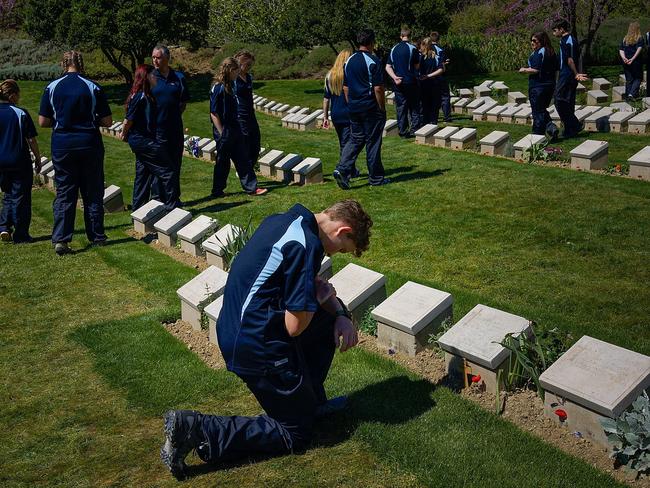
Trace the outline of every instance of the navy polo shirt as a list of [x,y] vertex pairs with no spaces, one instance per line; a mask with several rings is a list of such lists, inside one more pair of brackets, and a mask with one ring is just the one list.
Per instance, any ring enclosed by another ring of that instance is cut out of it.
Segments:
[[329,72],[325,79],[324,94],[324,98],[330,100],[330,118],[334,124],[350,124],[348,105],[343,92],[343,90],[338,96],[331,91],[329,79]]
[[36,137],[37,133],[32,119],[26,110],[17,107],[9,103],[0,103],[0,170],[13,170],[31,166],[31,160],[27,140]]
[[[619,49],[624,51],[625,57],[629,59],[633,57],[636,52],[638,48],[643,48],[644,43],[643,40],[643,36],[639,38],[638,42],[632,45],[627,45],[623,39]],[[634,61],[636,62],[640,60],[640,56]]]
[[555,82],[555,73],[557,69],[557,61],[555,55],[549,55],[544,47],[542,47],[532,52],[528,60],[528,67],[538,70],[538,73],[529,75],[529,86],[533,86],[539,84],[551,84]]
[[292,367],[295,340],[288,335],[285,325],[285,310],[316,312],[319,306],[316,297],[315,280],[325,253],[319,237],[319,229],[314,214],[298,203],[285,213],[272,215],[265,219],[232,263],[225,289],[222,309],[217,322],[217,335],[220,348],[229,370],[242,375],[261,375]]
[[[433,47],[435,49],[436,53],[436,65],[437,63],[436,69],[443,68],[445,63],[447,59],[447,56],[445,50],[436,44],[434,44]],[[445,80],[444,79],[444,73],[438,77],[439,81]]]
[[99,128],[99,120],[112,114],[104,92],[100,86],[77,73],[66,73],[64,76],[52,82],[45,88],[41,101],[39,114],[53,120],[53,132],[51,142],[53,152],[84,149],[91,149],[102,144]]
[[240,121],[245,122],[255,119],[255,112],[253,104],[253,77],[248,73],[245,80],[238,76],[234,83],[234,88],[233,86],[234,93],[237,103],[237,113]]
[[362,113],[379,109],[374,92],[374,87],[383,85],[383,71],[381,62],[377,57],[370,53],[365,51],[357,51],[346,62],[344,68],[344,84],[348,89],[348,108],[350,113]]
[[[237,102],[234,93],[228,93],[223,84],[217,83],[212,88],[210,92],[210,112],[218,116],[223,126],[223,130],[230,133],[239,132],[240,128],[238,121],[238,111]],[[218,140],[221,136],[217,131],[213,124],[213,132],[214,138]]]
[[567,34],[560,39],[560,76],[569,76],[574,77],[573,72],[566,61],[569,57],[573,59],[574,63],[577,67],[579,59],[579,46],[577,40],[574,36]]
[[190,98],[185,76],[180,72],[174,70],[170,70],[166,78],[161,74],[159,70],[155,69],[153,75],[156,81],[152,85],[151,92],[156,102],[157,110],[157,117],[156,124],[158,137],[161,141],[165,141],[174,138],[182,137],[183,129],[181,105],[189,101]]
[[129,131],[129,138],[131,134],[151,139],[155,138],[156,128],[156,106],[154,100],[149,99],[141,90],[129,98],[127,106],[125,118],[133,123]]
[[390,52],[387,64],[392,66],[394,71],[397,76],[402,78],[402,84],[413,84],[417,82],[418,71],[416,66],[418,65],[420,58],[420,53],[414,45],[406,41],[401,41],[392,48]]

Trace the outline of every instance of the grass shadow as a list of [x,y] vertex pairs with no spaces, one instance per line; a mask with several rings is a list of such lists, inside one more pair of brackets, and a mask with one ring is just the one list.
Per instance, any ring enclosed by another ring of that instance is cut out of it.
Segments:
[[435,177],[442,176],[446,173],[452,169],[450,168],[446,168],[442,169],[438,169],[431,171],[418,171],[411,173],[407,173],[399,174],[391,178],[392,182],[396,183],[408,181],[413,180],[418,180]]

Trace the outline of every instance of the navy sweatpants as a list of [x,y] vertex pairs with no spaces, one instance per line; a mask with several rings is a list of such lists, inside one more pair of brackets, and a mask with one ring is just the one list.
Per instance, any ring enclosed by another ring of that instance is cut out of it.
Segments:
[[350,140],[342,150],[340,160],[336,169],[347,179],[351,178],[356,159],[365,145],[366,148],[366,157],[370,184],[377,184],[383,181],[385,173],[381,158],[382,133],[386,120],[386,113],[377,108],[371,111],[362,113],[350,113]]
[[311,440],[314,415],[317,406],[326,402],[325,390],[323,385],[329,371],[335,350],[333,335],[334,317],[320,308],[306,330],[295,341],[295,360],[291,366],[280,372],[263,376],[240,376],[266,413],[253,417],[204,415],[202,427],[208,444],[197,451],[201,459],[210,463],[236,459],[246,456],[260,454],[280,455],[303,450],[308,446]]
[[248,158],[248,165],[254,169],[258,159],[261,147],[261,135],[258,123],[254,117],[253,119],[244,121],[240,120],[239,123],[242,134],[244,137],[244,144],[247,150]]
[[643,67],[639,58],[631,65],[625,65],[623,66],[626,82],[625,98],[630,97],[637,98],[639,94],[640,86],[643,79]]
[[86,235],[90,242],[104,241],[107,237],[104,231],[104,209],[103,205],[104,185],[104,146],[99,144],[95,148],[53,152],[53,161],[55,172],[56,196],[53,203],[54,221],[52,236],[52,243],[70,243],[73,235],[77,200],[80,192],[84,206],[84,218]]
[[219,195],[223,193],[227,185],[227,180],[230,170],[230,160],[234,162],[236,171],[241,183],[242,189],[247,193],[253,193],[257,187],[257,179],[254,171],[254,167],[250,161],[250,153],[246,145],[246,139],[239,130],[231,132],[227,127],[220,136],[215,130],[214,136],[217,143],[217,156],[213,174],[212,195]]
[[421,112],[420,89],[417,83],[401,84],[395,87],[395,101],[399,134],[402,137],[411,135],[421,127]]
[[554,87],[552,84],[536,84],[534,85],[529,85],[529,98],[531,106],[533,123],[532,134],[545,135],[552,121],[547,109],[553,99]]
[[575,116],[575,106],[577,82],[573,76],[560,76],[557,82],[554,95],[555,99],[555,106],[560,117],[564,127],[563,132],[563,137],[572,137],[578,134],[581,128],[581,124]]
[[[132,209],[137,210],[153,198],[160,200],[165,206],[166,211],[170,211],[176,207],[179,199],[175,182],[173,164],[167,151],[154,140],[134,134],[129,136],[129,145],[135,155],[135,171]],[[152,184],[155,178],[156,185],[152,196]]]
[[13,231],[13,242],[17,243],[26,241],[30,239],[29,232],[29,228],[31,220],[31,191],[33,180],[33,174],[30,162],[26,162],[21,169],[0,171],[0,188],[4,194],[3,199],[3,206],[0,212],[0,231]]

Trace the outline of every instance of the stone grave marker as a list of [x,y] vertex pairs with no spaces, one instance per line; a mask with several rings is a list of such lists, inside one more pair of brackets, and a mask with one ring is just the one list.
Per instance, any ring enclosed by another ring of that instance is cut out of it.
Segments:
[[591,90],[587,92],[587,105],[595,105],[601,103],[608,102],[608,95],[604,91],[600,90]]
[[479,97],[472,100],[464,107],[468,114],[469,113],[470,113],[484,104],[489,100],[490,100],[494,101],[489,97]]
[[482,85],[478,85],[473,88],[475,98],[476,97],[482,97],[487,96],[491,94],[491,90],[488,86]]
[[485,113],[485,117],[487,121],[498,122],[500,117],[500,114],[504,112],[510,106],[504,105],[496,105],[491,108]]
[[190,212],[181,208],[175,208],[170,212],[155,223],[153,228],[157,231],[159,243],[168,247],[174,247],[176,244],[177,237],[176,233],[193,219]]
[[207,235],[214,232],[218,227],[218,223],[216,219],[204,215],[200,215],[177,231],[177,236],[180,240],[181,246],[181,250],[193,256],[203,256],[205,253],[200,242]]
[[460,127],[452,126],[447,126],[433,134],[435,146],[440,147],[451,147],[451,142],[450,137],[455,133],[460,130]]
[[611,84],[607,79],[603,78],[594,78],[593,80],[592,89],[595,90],[599,90],[606,91],[610,89],[612,85]]
[[469,89],[465,88],[460,88],[458,91],[458,96],[461,98],[469,98],[473,96],[473,91]]
[[642,100],[642,104],[645,109],[649,109],[650,107],[650,97],[644,97]]
[[586,106],[576,111],[575,112],[575,117],[581,122],[585,120],[588,116],[597,111],[602,107],[594,106]]
[[292,169],[304,159],[300,154],[296,154],[290,153],[285,156],[276,163],[273,166],[272,172],[276,180],[281,181],[287,183],[291,182],[293,178],[293,174]]
[[115,185],[110,185],[105,188],[103,198],[103,204],[105,212],[110,213],[120,212],[124,210],[124,204],[122,192],[121,188]]
[[514,105],[509,107],[508,107],[500,114],[500,118],[502,122],[507,123],[514,123],[514,116],[525,107],[518,105]]
[[504,156],[510,137],[509,133],[504,131],[493,131],[480,140],[480,148],[481,154],[493,156],[498,155]]
[[480,304],[478,304],[443,335],[438,339],[438,343],[445,352],[445,360],[449,376],[453,379],[462,379],[466,387],[469,379],[478,375],[489,393],[495,393],[497,389],[497,380],[500,369],[507,375],[510,351],[499,343],[510,333],[516,336],[523,334],[529,335],[533,332],[529,321],[522,317]]
[[322,108],[313,112],[305,117],[299,121],[298,125],[299,125],[298,129],[302,131],[306,131],[306,130],[315,128],[317,121],[317,117],[323,113]]
[[320,158],[308,157],[292,168],[293,176],[293,182],[300,185],[320,183],[323,183],[322,164]]
[[395,95],[394,93],[391,93],[386,95],[386,104],[390,105],[394,105]]
[[286,113],[281,120],[282,127],[287,128],[288,128],[289,121],[293,116],[295,114],[290,113]]
[[322,261],[318,276],[328,281],[333,275],[332,261],[329,256],[325,256]]
[[284,156],[284,152],[279,150],[270,150],[263,156],[259,160],[260,173],[265,176],[270,178],[274,176],[274,164],[281,160]]
[[562,121],[557,110],[555,106],[551,106],[548,110],[550,116],[552,121],[558,124]]
[[503,93],[507,93],[509,90],[509,88],[504,82],[500,81],[495,81],[490,87],[491,90],[495,90],[496,92],[501,94]]
[[335,289],[337,297],[347,306],[351,313],[355,324],[359,324],[370,307],[374,307],[380,303],[386,298],[385,279],[384,275],[363,267],[350,263],[332,277],[329,281]]
[[202,149],[210,143],[210,142],[214,140],[210,138],[200,138],[197,144],[198,151],[199,157],[201,154]]
[[200,150],[201,158],[207,161],[216,161],[216,151],[217,145],[216,141],[212,140],[207,144]]
[[578,170],[589,170],[602,169],[606,167],[608,162],[608,143],[604,141],[587,140],[572,150],[570,151],[571,159],[571,168]]
[[485,120],[487,112],[492,108],[499,104],[495,101],[491,99],[488,100],[477,108],[472,111],[472,117],[474,121],[478,121]]
[[647,133],[650,125],[650,110],[645,110],[628,120],[628,133],[641,134]]
[[629,176],[633,178],[638,178],[646,180],[650,180],[650,146],[646,146],[627,160],[630,167]]
[[224,246],[226,245],[239,235],[239,233],[243,231],[240,227],[229,224],[226,224],[214,234],[207,238],[202,244],[208,264],[216,266],[222,269],[226,269],[226,264],[223,255]]
[[222,294],[205,307],[204,312],[208,319],[208,338],[211,343],[218,346],[217,332],[216,327],[216,323],[221,310],[223,306],[223,294]]
[[610,107],[604,107],[599,110],[591,114],[585,118],[585,130],[592,132],[610,132],[609,117],[614,113],[614,109]]
[[527,100],[527,96],[521,92],[517,91],[513,92],[509,92],[507,96],[508,102],[517,103],[515,104],[525,103]]
[[473,128],[469,128],[465,127],[450,136],[450,144],[451,148],[456,150],[473,149],[476,147],[477,129]]
[[620,111],[613,113],[609,118],[609,123],[611,132],[627,132],[628,125],[628,121],[636,115],[635,112],[627,111]]
[[39,173],[40,179],[44,184],[48,184],[50,178],[49,174],[54,172],[54,165],[52,161],[48,161],[43,164]]
[[525,125],[530,124],[532,115],[532,109],[528,106],[526,106],[514,114],[514,120],[516,124]]
[[530,134],[525,136],[521,139],[514,143],[514,158],[521,160],[525,159],[526,153],[530,147],[534,144],[541,144],[546,141],[546,137],[543,135]]
[[141,234],[153,233],[155,230],[153,226],[157,221],[165,215],[164,203],[156,200],[151,200],[144,205],[131,213],[134,225],[134,230]]
[[301,107],[297,105],[292,107],[287,110],[287,114],[293,114],[299,111],[303,107]]
[[626,89],[625,86],[614,86],[612,89],[612,101],[616,102],[617,101],[623,101]]
[[177,290],[177,294],[181,302],[181,319],[190,324],[194,330],[201,330],[202,320],[202,315],[206,306],[223,293],[228,275],[225,271],[214,266],[210,266],[198,275]]
[[383,131],[383,137],[397,135],[399,131],[397,120],[393,119],[388,119],[385,124]]
[[453,298],[451,294],[409,281],[371,311],[371,317],[377,321],[377,339],[382,346],[414,356],[429,344],[429,336],[437,331],[444,320],[452,320],[453,310]]
[[437,131],[438,127],[436,124],[426,124],[415,132],[415,142],[419,144],[433,144],[434,142],[433,138],[433,134]]
[[610,108],[615,109],[613,110],[617,111],[635,112],[635,109],[631,105],[626,102],[615,102],[610,104]]
[[619,84],[624,85],[626,84],[626,79],[624,74],[619,74],[619,76],[618,80]]
[[[612,450],[600,421],[606,418],[617,418],[645,390],[650,386],[650,357],[588,336],[583,336],[555,362],[540,375],[540,383],[545,391],[544,412],[546,416],[591,440],[608,450]],[[562,411],[563,415],[557,414],[558,410]]]
[[471,102],[471,98],[460,98],[459,100],[455,102],[452,106],[453,106],[454,113],[461,114],[465,113],[464,112],[464,107],[465,107]]
[[585,93],[587,90],[585,86],[581,83],[578,83],[576,89],[576,93],[579,94]]

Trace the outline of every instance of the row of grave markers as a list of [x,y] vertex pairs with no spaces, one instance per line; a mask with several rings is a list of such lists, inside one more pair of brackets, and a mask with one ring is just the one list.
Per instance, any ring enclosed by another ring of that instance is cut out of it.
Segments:
[[[546,416],[609,449],[600,419],[617,417],[645,390],[650,387],[650,357],[584,335],[563,355],[541,375],[540,382],[546,392],[544,410]],[[337,295],[351,311],[354,323],[358,324],[368,312],[377,323],[377,339],[383,347],[412,356],[416,355],[429,345],[429,339],[446,321],[452,321],[454,299],[450,293],[409,281],[387,298],[385,275],[352,263],[333,275],[330,258],[325,258],[320,273],[337,289]],[[508,334],[529,336],[533,333],[530,321],[522,317],[484,305],[478,304],[439,338],[438,343],[445,353],[445,363],[450,377],[467,385],[478,378],[488,392],[495,393],[504,385],[497,385],[508,372],[510,351],[500,344]],[[200,330],[203,315],[207,316],[210,342],[217,343],[216,322],[221,308],[227,273],[218,266],[211,266],[177,290],[181,303],[182,319],[190,323],[195,330]]]
[[[103,204],[105,212],[110,213],[120,212],[124,210],[125,207],[121,188],[115,185],[105,185],[103,200]],[[40,182],[46,186],[52,191],[56,191],[56,185],[54,163],[48,158],[44,156],[41,156],[41,169],[36,175]],[[33,162],[33,168],[35,172],[35,165]]]
[[[477,128],[462,128],[455,126],[447,126],[439,130],[438,126],[434,124],[429,124],[424,126],[415,133],[416,143],[432,145],[459,150],[474,149],[477,145]],[[571,168],[578,170],[595,170],[607,168],[608,163],[608,141],[587,140],[570,151],[571,159]],[[503,131],[493,131],[478,141],[481,154],[495,156],[507,156],[507,151],[510,140],[510,133]],[[650,180],[650,146],[646,146],[628,159],[630,177]],[[522,160],[533,145],[539,145],[545,143],[547,139],[544,135],[528,134],[513,144],[514,158]]]

